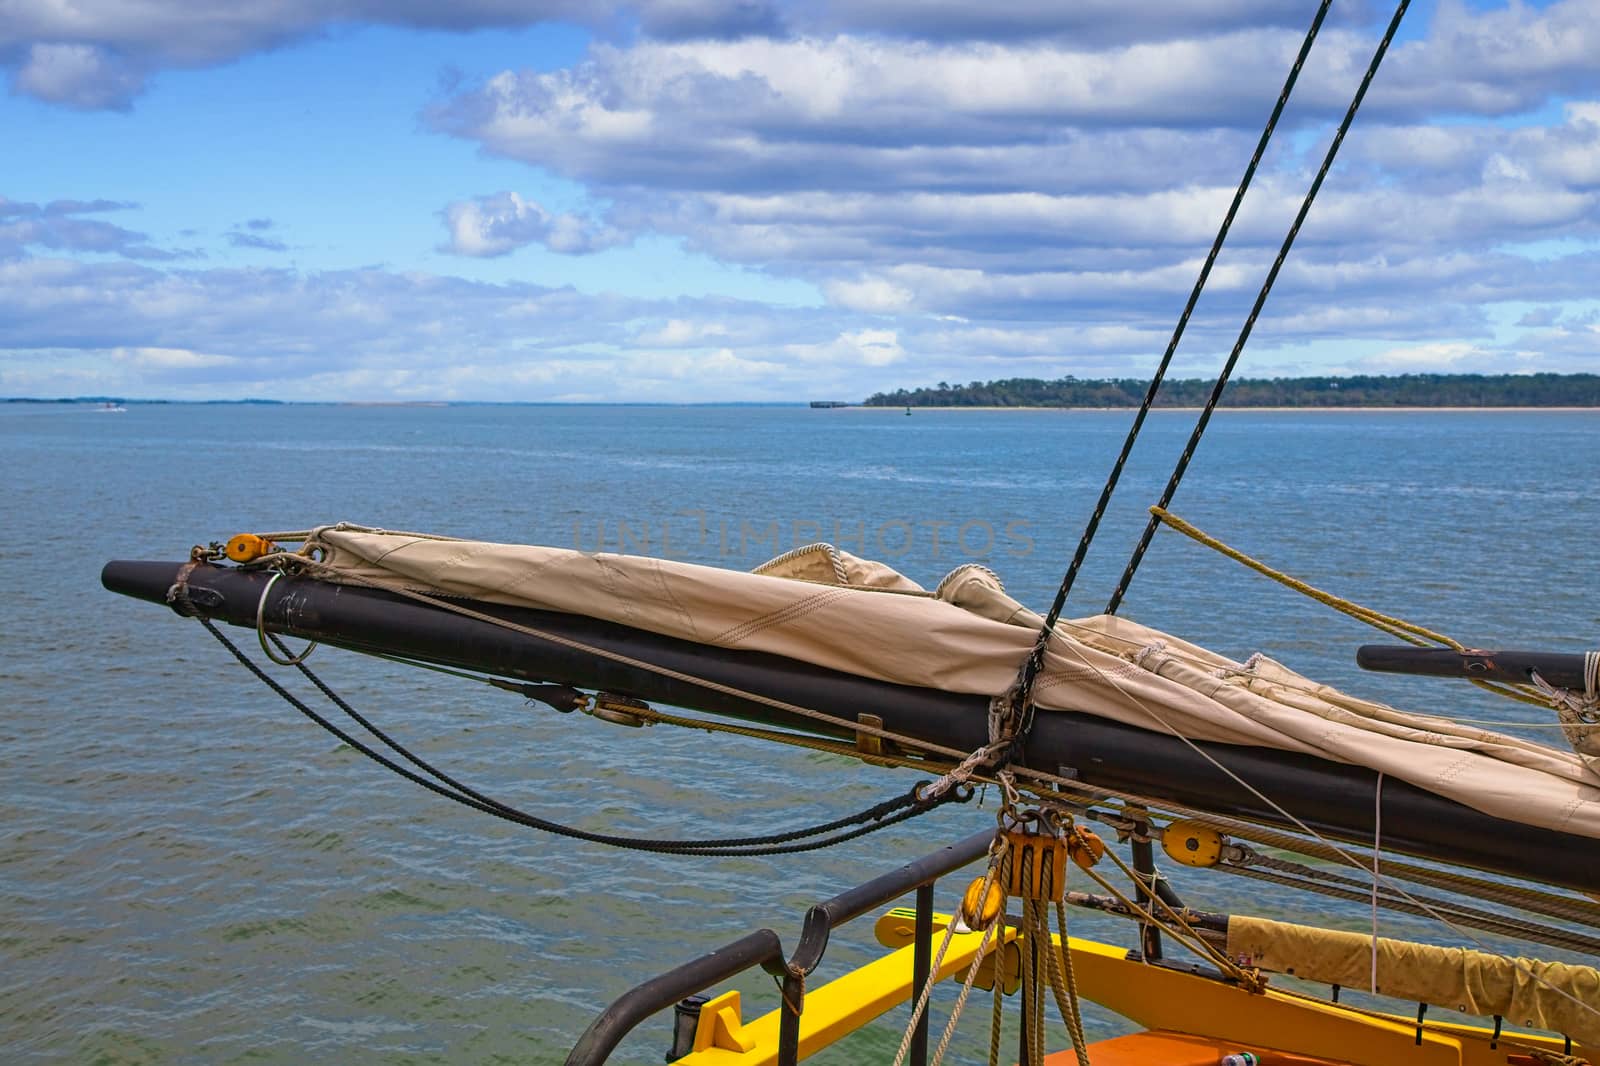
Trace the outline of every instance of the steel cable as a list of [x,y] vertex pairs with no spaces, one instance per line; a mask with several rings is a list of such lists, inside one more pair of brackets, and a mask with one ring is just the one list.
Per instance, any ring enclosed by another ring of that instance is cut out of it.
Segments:
[[1063,609],[1139,434],[1214,265],[1331,4],[1331,0],[1322,0],[1289,73],[1179,318],[1168,344],[1101,492],[1043,624],[1034,651],[1025,662],[1019,686],[1019,706],[1030,697],[1033,684],[1041,667],[1045,648]]
[[[1157,506],[1164,509],[1169,505],[1216,407],[1282,266],[1337,155],[1339,149],[1409,5],[1409,0],[1401,0],[1337,130],[1314,179],[1267,275],[1245,322],[1179,459]],[[1147,522],[1136,547],[1103,613],[1115,614],[1155,532],[1159,520],[1153,515]]]

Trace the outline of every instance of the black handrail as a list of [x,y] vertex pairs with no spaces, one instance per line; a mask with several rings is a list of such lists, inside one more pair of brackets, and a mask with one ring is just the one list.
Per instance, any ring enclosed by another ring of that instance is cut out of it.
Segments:
[[[984,830],[809,908],[794,956],[785,960],[779,936],[771,929],[760,929],[629,990],[601,1012],[582,1035],[565,1062],[567,1066],[599,1066],[641,1021],[757,965],[785,982],[784,1011],[780,1026],[779,1064],[783,1066],[796,1062],[799,1012],[803,1010],[803,981],[822,960],[832,928],[850,921],[913,890],[918,890],[916,929],[919,949],[923,939],[931,939],[932,885],[937,879],[985,856],[993,839],[993,830]],[[927,974],[927,963],[914,965],[913,999],[919,997]],[[925,1060],[927,1014],[919,1025],[922,1056],[912,1056],[915,1064]]]
[[568,1066],[604,1063],[620,1041],[641,1021],[687,997],[733,977],[756,965],[779,977],[786,975],[781,943],[776,933],[769,929],[760,929],[695,960],[637,986],[612,1003],[591,1023],[567,1058]]

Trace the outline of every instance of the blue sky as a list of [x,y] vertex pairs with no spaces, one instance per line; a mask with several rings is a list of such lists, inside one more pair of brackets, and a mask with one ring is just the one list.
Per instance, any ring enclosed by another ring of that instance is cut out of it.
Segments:
[[[1256,0],[977,4],[947,0],[647,0],[643,3],[282,1],[239,10],[178,0],[12,1],[0,30],[0,135],[0,395],[206,398],[712,401],[859,398],[876,389],[1007,376],[1148,376],[1316,5]],[[1600,0],[1508,5],[1450,2],[1414,6],[1247,350],[1241,374],[1600,370]],[[1390,12],[1372,3],[1337,3],[1176,362],[1180,376],[1216,369]]]

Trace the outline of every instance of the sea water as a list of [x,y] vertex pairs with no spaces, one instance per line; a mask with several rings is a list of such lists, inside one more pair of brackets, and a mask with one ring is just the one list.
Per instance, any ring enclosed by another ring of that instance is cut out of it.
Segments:
[[[312,726],[247,675],[192,620],[102,591],[98,571],[108,558],[183,559],[192,543],[342,520],[473,537],[654,554],[743,569],[813,539],[886,560],[927,586],[963,562],[990,565],[1020,600],[1043,609],[1059,581],[1132,412],[816,410],[797,407],[402,407],[134,405],[116,414],[75,406],[0,405],[0,592],[0,1033],[6,1061],[163,1062],[558,1062],[600,1008],[632,985],[763,925],[794,945],[804,907],[991,823],[992,807],[961,806],[822,853],[777,858],[698,859],[614,852],[505,825],[402,782]],[[1581,652],[1600,639],[1592,536],[1600,510],[1600,412],[1222,411],[1213,422],[1172,510],[1231,544],[1320,587],[1482,645]],[[546,709],[482,686],[324,648],[310,661],[334,687],[426,757],[507,802],[588,829],[660,837],[746,835],[828,820],[909,788],[915,774],[662,726],[636,731]],[[1554,740],[1538,710],[1490,700],[1462,683],[1361,674],[1354,647],[1384,638],[1164,529],[1133,583],[1121,613],[1240,658],[1260,650],[1321,679],[1413,708],[1501,721],[1514,731]],[[1154,413],[1069,604],[1069,614],[1099,613],[1193,421],[1192,412]],[[1214,873],[1180,871],[1176,882],[1194,905],[1365,925],[1365,909]],[[902,1009],[817,1062],[889,1059],[906,1014]],[[817,981],[872,957],[870,920],[837,932]],[[664,1016],[644,1025],[615,1061],[660,1062],[671,1024]],[[1073,932],[1132,944],[1131,929],[1112,917],[1077,915]],[[740,979],[747,1020],[778,1003],[769,978]],[[986,1048],[986,997],[955,1049],[974,1062]],[[1449,940],[1423,920],[1391,916],[1384,932]],[[1112,1035],[1126,1023],[1091,1009],[1090,1035]],[[950,907],[965,878],[944,883],[938,905]]]

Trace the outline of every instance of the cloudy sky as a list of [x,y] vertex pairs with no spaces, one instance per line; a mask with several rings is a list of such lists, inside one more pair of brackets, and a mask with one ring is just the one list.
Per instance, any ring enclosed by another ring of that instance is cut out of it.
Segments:
[[[1147,376],[1154,366],[1315,8],[1314,0],[1013,0],[618,0],[269,0],[244,6],[179,0],[0,0],[0,345],[0,395],[319,399],[710,400],[857,399],[881,388],[1010,376]],[[1515,4],[1440,1],[1415,3],[1247,349],[1241,375],[1600,368],[1600,0]],[[1337,1],[1176,362],[1178,376],[1202,376],[1218,367],[1392,9]]]

